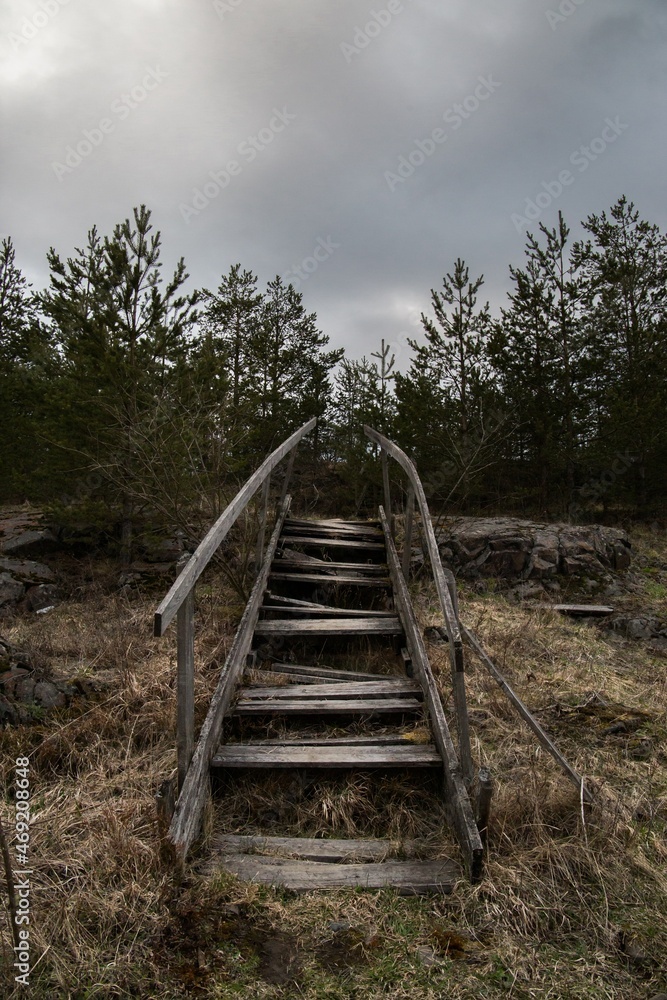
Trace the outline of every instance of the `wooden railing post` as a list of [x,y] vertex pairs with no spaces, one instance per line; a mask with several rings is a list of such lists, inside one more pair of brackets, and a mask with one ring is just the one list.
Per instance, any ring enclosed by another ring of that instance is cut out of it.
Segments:
[[293,470],[297,450],[296,445],[290,453],[284,479],[279,503],[282,505],[286,497]]
[[387,454],[383,447],[381,451],[382,473],[384,497],[384,510],[391,529],[392,537],[394,537],[394,526],[392,514],[390,486]]
[[269,474],[265,480],[263,486],[261,503],[260,526],[257,541],[255,557],[255,568],[257,573],[262,563],[264,550],[268,509],[271,480],[271,474]]
[[414,490],[411,483],[408,488],[408,492],[406,504],[406,509],[404,531],[404,543],[402,557],[402,568],[404,577],[408,582],[411,562],[412,534],[415,496]]
[[177,746],[178,790],[182,787],[194,750],[194,586],[178,609],[177,616]]

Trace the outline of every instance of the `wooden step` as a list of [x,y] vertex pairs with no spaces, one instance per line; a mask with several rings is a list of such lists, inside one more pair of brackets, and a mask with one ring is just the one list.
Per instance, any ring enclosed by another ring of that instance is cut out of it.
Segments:
[[414,680],[397,678],[393,680],[378,679],[374,681],[316,683],[286,686],[242,688],[240,692],[240,700],[252,699],[257,700],[264,698],[270,700],[283,697],[289,699],[299,698],[310,699],[332,698],[337,699],[348,698],[357,699],[361,697],[387,697],[394,698],[400,695],[409,695],[419,700],[424,696],[421,688]]
[[378,519],[359,520],[333,519],[312,519],[289,517],[283,522],[288,526],[299,525],[349,529],[350,530],[356,530],[366,528],[370,528],[381,532],[381,525]]
[[350,840],[327,838],[279,837],[256,835],[242,835],[218,834],[211,837],[211,850],[223,854],[237,853],[289,857],[312,861],[333,862],[366,861],[377,862],[406,851],[411,858],[421,849],[416,842],[409,842],[404,845],[397,841],[377,839]]
[[386,636],[403,634],[403,628],[398,617],[384,618],[346,618],[341,619],[319,618],[307,620],[263,620],[258,622],[255,629],[255,635],[326,636],[371,635]]
[[400,696],[393,699],[382,697],[377,698],[335,699],[328,697],[319,700],[299,698],[292,700],[287,698],[265,699],[249,699],[236,703],[232,715],[239,716],[287,715],[292,716],[329,716],[352,715],[367,717],[381,715],[413,715],[421,711],[423,705],[412,696]]
[[270,746],[250,743],[227,744],[220,747],[211,762],[211,768],[296,768],[345,769],[442,768],[442,760],[434,746],[407,743],[395,744],[371,743],[339,744],[326,739],[323,743],[299,743],[298,741],[279,743]]
[[390,588],[391,584],[388,578],[384,577],[357,576],[338,574],[327,575],[323,573],[310,573],[300,572],[296,570],[285,572],[270,572],[270,580],[294,583],[314,583],[331,584],[337,586],[369,586],[381,588]]
[[[256,746],[277,747],[296,746],[300,747],[311,746],[332,746],[348,747],[352,746],[371,747],[386,745],[404,746],[411,744],[425,746],[431,745],[431,737],[429,731],[423,728],[370,735],[348,735],[341,737],[334,737],[328,736],[324,739],[321,734],[290,739],[271,739],[253,740],[249,745]],[[233,745],[246,745],[244,744],[229,744]]]
[[314,680],[319,679],[333,682],[338,681],[354,681],[401,680],[401,677],[387,677],[378,674],[334,669],[322,666],[316,666],[274,662],[265,669],[285,674],[298,674],[304,676],[312,676]]
[[254,854],[220,852],[206,867],[207,873],[221,868],[243,880],[281,887],[296,892],[353,887],[372,889],[394,887],[403,895],[415,895],[437,893],[446,894],[451,892],[460,872],[450,859],[432,861],[387,861],[379,863],[353,864],[338,864],[325,862],[262,857]]
[[[278,552],[272,566],[275,568],[302,568],[306,572],[342,572],[346,574],[353,572],[387,574],[388,568],[387,563],[367,562],[344,562],[324,560],[311,557],[304,560],[297,558],[292,558],[291,554],[280,555]],[[298,557],[304,553],[296,553]]]

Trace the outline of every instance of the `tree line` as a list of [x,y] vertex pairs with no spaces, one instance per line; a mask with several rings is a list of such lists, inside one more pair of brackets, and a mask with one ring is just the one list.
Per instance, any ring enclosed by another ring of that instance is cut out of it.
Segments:
[[48,250],[49,286],[35,292],[20,271],[11,238],[0,246],[0,416],[2,420],[0,501],[32,500],[116,524],[127,555],[136,518],[147,513],[162,524],[192,528],[193,510],[203,526],[216,516],[267,452],[313,415],[319,425],[304,451],[312,503],[359,511],[369,510],[379,497],[378,462],[361,429],[366,422],[396,440],[415,459],[434,506],[446,511],[508,510],[581,520],[613,511],[652,517],[663,510],[665,497],[667,361],[666,340],[667,242],[658,227],[643,220],[624,196],[609,210],[582,223],[587,237],[574,243],[564,219],[527,237],[523,267],[510,267],[511,287],[507,302],[496,317],[480,298],[484,276],[471,277],[467,263],[457,258],[422,315],[423,338],[411,340],[408,369],[398,372],[391,346],[384,341],[368,358],[350,359],[332,348],[297,290],[278,276],[261,289],[255,273],[233,263],[215,290],[185,291],[189,276],[182,258],[171,275],[162,275],[161,235],[153,229],[150,210],[141,205],[107,237],[91,228],[84,246],[67,258]]

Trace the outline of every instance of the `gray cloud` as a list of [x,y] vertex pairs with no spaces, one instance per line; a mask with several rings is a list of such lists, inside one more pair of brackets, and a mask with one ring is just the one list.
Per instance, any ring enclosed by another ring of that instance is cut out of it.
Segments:
[[[499,305],[508,286],[507,265],[521,260],[525,238],[511,219],[569,167],[574,179],[539,217],[550,226],[561,208],[576,234],[579,220],[627,193],[649,220],[666,225],[663,193],[667,16],[660,0],[524,0],[453,2],[410,0],[318,5],[301,0],[181,3],[170,0],[119,0],[112,6],[85,0],[22,2],[10,0],[0,14],[0,83],[2,87],[2,232],[13,234],[21,264],[37,286],[46,282],[45,249],[51,244],[67,255],[94,224],[106,232],[142,201],[148,204],[163,235],[167,265],[184,255],[194,284],[212,286],[236,259],[266,280],[300,265],[323,239],[340,245],[300,286],[308,309],[317,311],[321,328],[355,357],[416,328],[415,320],[457,255],[466,257],[474,274],[485,272],[487,297]],[[600,135],[606,119],[619,117],[629,127],[583,171],[572,167],[571,154]],[[392,191],[385,178],[440,128],[447,136]],[[67,148],[92,148],[71,171],[58,176],[52,164],[64,161]],[[208,182],[207,205],[185,222],[182,210]],[[216,194],[210,174],[225,170],[231,160],[240,168]],[[480,76],[501,84],[473,111]],[[295,118],[269,137],[276,110]],[[149,70],[164,77],[142,97],[142,87]],[[105,121],[112,123],[96,146],[90,139]],[[30,26],[56,9],[28,40]],[[251,159],[246,140],[260,144]]]

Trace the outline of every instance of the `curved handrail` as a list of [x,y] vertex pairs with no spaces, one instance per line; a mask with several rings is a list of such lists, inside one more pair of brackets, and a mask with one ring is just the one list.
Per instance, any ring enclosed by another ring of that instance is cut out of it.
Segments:
[[301,439],[315,427],[318,418],[313,417],[272,452],[244,485],[210,529],[186,564],[156,611],[154,617],[154,634],[161,637],[203,571],[253,495],[268,478],[274,468],[297,446]]
[[457,725],[462,771],[467,780],[471,780],[473,771],[468,723],[465,702],[463,643],[457,615],[442,564],[428,505],[421,480],[414,464],[401,448],[383,435],[364,424],[364,431],[367,437],[377,444],[401,466],[408,478],[421,514],[425,543],[448,638],[454,696],[457,712]]

